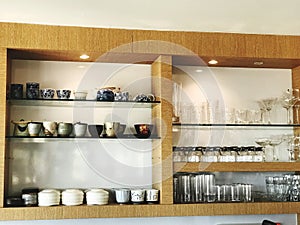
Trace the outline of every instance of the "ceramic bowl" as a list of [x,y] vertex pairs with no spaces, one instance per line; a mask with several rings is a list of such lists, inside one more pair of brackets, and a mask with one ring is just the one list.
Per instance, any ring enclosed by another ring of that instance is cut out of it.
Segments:
[[151,124],[135,124],[134,127],[137,134],[137,137],[142,138],[146,138],[150,137],[151,133],[153,129],[153,125]]
[[60,90],[56,90],[57,95],[58,99],[69,99],[71,95],[71,90],[65,89],[58,89]]
[[57,135],[60,137],[69,137],[72,132],[73,128],[73,124],[71,123],[60,122],[59,124],[58,122]]
[[42,126],[42,123],[40,122],[29,122],[28,125],[28,130],[29,136],[39,136]]
[[57,122],[49,121],[44,121],[43,124],[44,132],[45,136],[52,136],[56,134],[57,132]]
[[74,96],[76,100],[86,100],[86,99],[88,92],[86,91],[74,91]]
[[106,137],[115,137],[117,136],[120,124],[119,122],[105,122],[105,125],[104,123]]
[[75,137],[84,137],[86,133],[87,129],[87,124],[85,123],[78,122],[74,124],[74,131]]
[[115,101],[128,101],[129,99],[129,92],[116,92],[114,98]]
[[100,136],[102,133],[104,127],[103,125],[91,124],[89,125],[88,126],[88,130],[92,137],[100,137]]
[[16,136],[27,136],[29,135],[28,130],[28,123],[32,121],[26,121],[22,119],[19,121],[12,121],[10,122],[14,124],[14,128],[13,135]]
[[113,91],[109,89],[100,89],[99,91],[98,89],[97,96],[97,101],[114,101],[115,95]]
[[52,99],[54,98],[55,90],[51,88],[44,88],[46,89],[41,89],[40,92],[41,98],[46,99]]

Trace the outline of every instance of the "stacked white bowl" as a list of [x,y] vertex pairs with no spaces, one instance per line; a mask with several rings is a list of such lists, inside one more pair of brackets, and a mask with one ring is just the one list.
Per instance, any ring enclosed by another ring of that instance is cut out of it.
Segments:
[[41,206],[50,206],[59,205],[60,203],[60,191],[53,189],[47,189],[40,191],[38,194],[38,205]]
[[91,189],[86,192],[86,197],[87,205],[103,205],[108,204],[109,196],[109,192],[106,191],[102,189]]
[[62,204],[64,205],[71,206],[84,204],[83,203],[84,194],[83,191],[82,191],[78,189],[67,189],[62,192]]

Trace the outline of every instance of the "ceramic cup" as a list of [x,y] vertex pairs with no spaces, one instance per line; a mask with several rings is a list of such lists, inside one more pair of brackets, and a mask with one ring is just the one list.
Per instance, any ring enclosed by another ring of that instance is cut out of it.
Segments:
[[130,190],[128,189],[123,188],[121,189],[115,189],[115,192],[116,202],[120,204],[125,204],[129,202],[130,200]]
[[114,98],[115,101],[128,101],[129,99],[129,92],[116,92]]
[[10,97],[13,99],[19,99],[23,98],[23,84],[11,84],[10,87]]
[[39,97],[39,83],[33,82],[30,82],[26,83],[26,98],[31,99],[38,99]]
[[44,88],[46,89],[42,89],[40,90],[41,98],[46,99],[52,99],[54,98],[55,90],[51,88]]
[[60,122],[59,124],[58,122],[57,135],[60,137],[69,137],[72,132],[73,128],[73,124],[71,123]]
[[54,136],[57,132],[57,122],[49,121],[44,121],[43,124],[44,132],[45,136]]
[[14,130],[13,135],[16,136],[27,136],[29,135],[28,130],[28,123],[32,121],[25,121],[22,119],[19,121],[12,121],[10,122],[14,124]]
[[117,136],[120,124],[119,122],[105,122],[105,133],[107,137],[115,137]]
[[136,190],[131,190],[131,201],[134,203],[143,203],[145,199],[145,190],[141,189],[134,189]]
[[114,101],[115,97],[115,95],[113,91],[109,89],[100,89],[99,91],[98,89],[97,96],[97,101]]
[[32,122],[28,123],[28,130],[29,136],[39,136],[42,126],[42,123],[40,122]]
[[157,203],[159,200],[159,190],[155,189],[147,189],[146,192],[146,201],[150,203]]
[[87,129],[87,124],[85,123],[78,122],[74,124],[74,131],[75,137],[84,137],[86,133]]
[[71,90],[65,89],[59,89],[57,90],[56,91],[58,100],[59,99],[69,99],[71,95]]
[[79,91],[74,91],[74,96],[76,100],[86,100],[86,99],[88,92],[84,90],[77,90]]

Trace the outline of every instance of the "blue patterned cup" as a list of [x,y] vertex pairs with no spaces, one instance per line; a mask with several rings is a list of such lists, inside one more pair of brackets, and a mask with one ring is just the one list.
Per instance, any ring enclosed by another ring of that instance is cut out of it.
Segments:
[[71,95],[71,90],[63,89],[58,89],[60,90],[56,90],[57,95],[58,99],[69,99]]
[[30,82],[26,83],[26,98],[31,99],[38,99],[39,97],[39,83],[33,82]]
[[41,98],[46,99],[53,99],[54,97],[55,90],[51,88],[46,88],[41,90],[40,89],[41,97]]

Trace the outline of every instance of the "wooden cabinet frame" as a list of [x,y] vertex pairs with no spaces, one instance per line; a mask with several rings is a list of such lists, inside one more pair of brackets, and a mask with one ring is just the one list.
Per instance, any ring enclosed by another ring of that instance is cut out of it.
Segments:
[[[0,120],[1,124],[0,139],[0,220],[64,219],[71,218],[99,218],[124,217],[188,216],[235,215],[258,214],[299,214],[300,202],[257,202],[253,203],[173,204],[173,188],[172,173],[179,168],[183,171],[201,170],[198,164],[181,165],[172,163],[172,105],[170,101],[172,89],[165,81],[172,81],[172,65],[205,65],[212,57],[220,62],[217,66],[225,66],[263,68],[281,68],[292,69],[294,87],[300,87],[300,50],[300,36],[268,35],[217,33],[133,30],[90,28],[7,23],[0,23]],[[11,59],[27,59],[73,61],[79,61],[79,55],[84,53],[91,55],[90,61],[133,63],[148,63],[152,65],[153,87],[153,92],[160,98],[161,104],[153,109],[153,118],[161,118],[168,126],[164,127],[158,124],[158,133],[166,135],[163,140],[153,140],[154,144],[153,155],[153,173],[155,177],[167,178],[153,185],[161,190],[160,204],[154,205],[138,205],[76,206],[39,207],[7,208],[3,207],[5,183],[5,144],[5,128],[7,110],[6,105],[6,99],[7,81],[10,68],[9,63]],[[295,163],[262,163],[259,171],[300,171],[299,164]],[[217,163],[207,167],[205,171],[236,171],[236,164]],[[258,171],[255,164],[240,164],[245,169],[240,171]],[[264,61],[263,65],[254,65],[254,61]]]

